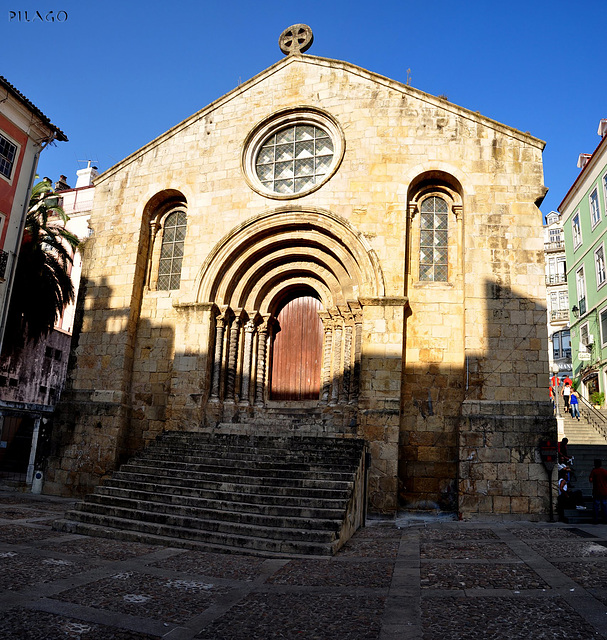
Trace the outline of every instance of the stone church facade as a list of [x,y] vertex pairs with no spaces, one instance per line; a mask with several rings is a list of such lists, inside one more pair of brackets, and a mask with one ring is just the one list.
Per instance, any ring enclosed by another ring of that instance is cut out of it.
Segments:
[[344,62],[307,55],[295,48],[283,59],[170,130],[98,177],[85,255],[86,266],[81,329],[74,343],[70,378],[56,417],[54,449],[47,463],[45,493],[81,495],[164,430],[362,437],[367,441],[371,460],[368,494],[370,511],[390,513],[399,507],[452,509],[467,519],[495,513],[506,518],[541,518],[547,515],[549,483],[538,454],[539,441],[556,431],[546,394],[548,371],[542,225],[537,206],[543,197],[542,141],[429,94]]

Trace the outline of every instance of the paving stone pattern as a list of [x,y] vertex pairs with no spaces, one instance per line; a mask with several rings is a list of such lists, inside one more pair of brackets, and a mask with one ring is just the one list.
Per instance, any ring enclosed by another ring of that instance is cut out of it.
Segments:
[[607,639],[607,526],[584,526],[577,529],[557,523],[475,523],[429,520],[425,521],[374,522],[359,532],[334,558],[257,557],[211,553],[53,532],[49,523],[70,505],[63,500],[0,492],[0,637],[21,640],[159,640],[272,640],[298,638],[302,640],[384,640],[545,639]]

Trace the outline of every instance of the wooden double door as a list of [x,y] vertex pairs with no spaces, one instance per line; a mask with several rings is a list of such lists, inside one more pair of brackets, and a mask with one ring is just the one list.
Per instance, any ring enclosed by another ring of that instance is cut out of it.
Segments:
[[284,401],[319,400],[323,341],[323,327],[318,312],[321,308],[321,302],[311,295],[299,293],[290,297],[277,312],[272,348],[272,360],[270,386],[270,399]]

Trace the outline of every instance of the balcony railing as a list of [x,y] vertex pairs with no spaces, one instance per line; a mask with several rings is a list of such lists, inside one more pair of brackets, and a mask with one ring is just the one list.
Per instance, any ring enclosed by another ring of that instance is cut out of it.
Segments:
[[564,249],[565,244],[563,239],[558,241],[554,241],[545,243],[545,251],[552,251],[562,249]]
[[562,284],[567,282],[567,278],[566,274],[551,274],[546,276],[546,285],[558,284]]
[[550,315],[551,321],[553,321],[568,320],[569,316],[569,313],[568,309],[564,309],[566,310],[552,310],[551,313],[551,317]]

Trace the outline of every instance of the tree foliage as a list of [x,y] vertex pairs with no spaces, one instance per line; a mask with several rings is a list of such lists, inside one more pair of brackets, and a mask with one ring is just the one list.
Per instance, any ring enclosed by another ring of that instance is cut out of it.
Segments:
[[35,343],[50,333],[66,307],[74,298],[74,289],[70,275],[70,268],[79,239],[65,228],[68,217],[60,206],[57,195],[53,192],[50,180],[45,179],[33,186],[10,302],[3,350],[9,352],[24,339]]

